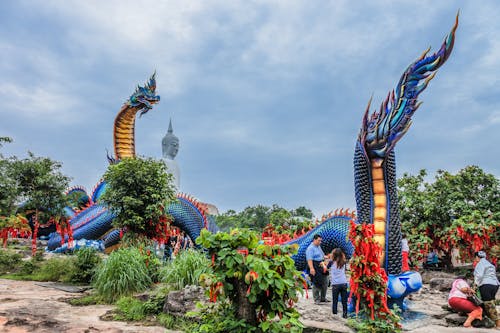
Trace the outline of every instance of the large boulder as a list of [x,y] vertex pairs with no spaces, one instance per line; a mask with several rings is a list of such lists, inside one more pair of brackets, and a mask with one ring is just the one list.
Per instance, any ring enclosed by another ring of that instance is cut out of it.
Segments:
[[455,278],[449,278],[444,277],[440,278],[432,278],[429,283],[430,287],[430,288],[439,290],[440,291],[450,291],[452,285],[455,280]]
[[204,289],[199,286],[186,286],[183,290],[177,291],[172,291],[166,296],[164,305],[163,312],[169,314],[176,316],[183,316],[187,312],[196,310],[196,303],[201,301],[202,302],[206,302],[206,297],[204,293]]

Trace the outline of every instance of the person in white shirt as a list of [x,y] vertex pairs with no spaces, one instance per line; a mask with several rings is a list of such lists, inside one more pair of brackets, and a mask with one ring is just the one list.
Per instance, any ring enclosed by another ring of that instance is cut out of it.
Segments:
[[409,263],[409,250],[410,252],[408,241],[405,234],[403,232],[402,237],[401,243],[402,249],[402,271],[405,272],[410,270]]
[[486,259],[486,253],[483,251],[478,251],[475,255],[474,283],[478,286],[484,304],[484,308],[487,316],[495,322],[497,328],[500,328],[500,321],[495,304],[495,296],[499,288],[500,283],[496,275],[496,267]]
[[341,298],[343,314],[343,318],[347,318],[347,302],[348,298],[347,293],[347,287],[346,266],[347,260],[345,255],[341,248],[336,248],[331,252],[332,261],[327,265],[330,269],[330,275],[332,290],[332,313],[337,315],[338,299],[340,293]]

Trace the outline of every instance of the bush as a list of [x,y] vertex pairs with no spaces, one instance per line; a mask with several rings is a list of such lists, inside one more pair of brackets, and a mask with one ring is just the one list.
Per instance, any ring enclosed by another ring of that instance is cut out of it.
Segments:
[[102,262],[102,258],[101,258],[96,250],[92,248],[81,248],[75,252],[74,268],[73,273],[70,278],[71,282],[82,283],[90,283],[93,276],[95,272],[96,267]]
[[181,251],[180,253],[176,258],[165,266],[160,273],[162,282],[170,284],[172,288],[179,290],[188,285],[199,285],[199,279],[202,274],[212,273],[211,263],[204,253],[193,249],[187,249],[189,250]]
[[142,255],[137,248],[122,248],[112,252],[108,258],[99,265],[94,278],[93,284],[99,294],[102,295],[104,300],[108,302],[113,302],[123,296],[129,296],[135,292],[139,292],[148,288],[152,283],[152,281]]
[[32,280],[39,281],[47,281],[66,282],[70,282],[70,276],[73,274],[74,270],[73,258],[69,257],[54,257],[42,262],[39,267],[34,272],[31,276]]
[[[233,317],[224,316],[230,320],[225,324],[231,325],[231,332],[248,332],[255,328],[265,332],[302,332],[303,326],[299,319],[299,314],[293,305],[298,299],[298,295],[303,292],[302,287],[305,281],[295,267],[295,263],[291,257],[297,250],[297,246],[281,246],[259,245],[257,234],[249,230],[234,229],[229,233],[222,233],[213,234],[206,230],[202,230],[196,242],[208,250],[212,259],[213,273],[201,276],[202,284],[208,288],[208,294],[212,302],[227,301],[232,305],[230,311]],[[215,332],[221,321],[216,319],[212,325],[204,325],[202,332]],[[221,333],[228,328],[223,327]]]
[[12,272],[20,268],[21,264],[21,260],[22,256],[20,254],[7,250],[2,250],[4,249],[0,250],[0,274],[5,274],[9,272]]
[[102,304],[104,303],[102,297],[102,296],[95,294],[88,294],[90,295],[85,295],[80,297],[72,298],[68,300],[68,303],[74,306],[87,306],[91,305]]
[[123,321],[136,321],[145,320],[147,313],[145,306],[144,308],[144,303],[137,299],[129,296],[123,297],[118,300],[116,304],[117,306],[117,312],[114,317],[114,320]]
[[148,271],[149,276],[150,276],[153,283],[156,283],[160,281],[160,272],[162,265],[162,263],[160,259],[155,255],[154,256],[154,251],[149,250],[146,254],[143,255],[143,260],[145,261]]

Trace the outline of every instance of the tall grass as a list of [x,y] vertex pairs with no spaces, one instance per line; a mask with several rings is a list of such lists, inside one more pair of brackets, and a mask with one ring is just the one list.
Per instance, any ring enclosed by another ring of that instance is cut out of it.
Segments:
[[201,274],[212,272],[210,260],[206,256],[204,253],[194,249],[189,249],[184,251],[183,251],[172,261],[167,264],[162,270],[160,274],[162,282],[169,284],[171,288],[179,290],[188,285],[199,285],[199,278]]
[[144,291],[151,286],[152,282],[151,278],[148,273],[148,270],[141,254],[138,249],[130,247],[131,248],[121,248],[111,253],[109,257],[98,266],[96,273],[94,277],[93,284],[98,293],[103,296],[103,299],[108,302],[113,302],[123,296],[128,296],[136,292]]
[[31,279],[35,281],[47,281],[66,282],[70,282],[70,277],[74,271],[74,259],[71,257],[53,257],[43,261],[39,263],[39,267],[34,269],[33,273],[31,275]]

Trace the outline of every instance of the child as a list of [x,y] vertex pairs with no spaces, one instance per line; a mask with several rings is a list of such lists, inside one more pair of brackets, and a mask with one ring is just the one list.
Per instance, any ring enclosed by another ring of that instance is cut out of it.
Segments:
[[346,265],[346,257],[343,251],[339,248],[335,248],[332,252],[331,256],[332,260],[329,265],[331,267],[330,272],[330,276],[332,288],[332,310],[333,314],[337,314],[338,298],[340,293],[341,298],[343,314],[343,318],[347,318],[347,279],[345,271]]

